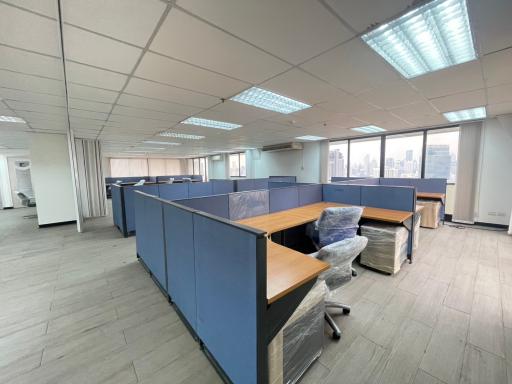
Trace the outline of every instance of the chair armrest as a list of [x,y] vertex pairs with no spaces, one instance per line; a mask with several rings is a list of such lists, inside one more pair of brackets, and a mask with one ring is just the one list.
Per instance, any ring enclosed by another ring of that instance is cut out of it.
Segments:
[[331,264],[331,266],[337,266],[349,262],[351,263],[353,259],[359,255],[366,247],[368,240],[366,237],[360,236],[355,236],[355,237],[336,242],[323,247],[319,250],[317,258],[325,261]]

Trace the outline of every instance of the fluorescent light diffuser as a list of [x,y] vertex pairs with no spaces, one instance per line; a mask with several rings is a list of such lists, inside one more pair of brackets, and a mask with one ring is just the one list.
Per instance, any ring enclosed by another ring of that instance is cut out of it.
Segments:
[[476,54],[473,42],[466,4],[466,0],[434,0],[362,36],[363,40],[386,60],[406,78],[410,78],[476,59]]
[[203,139],[206,137],[205,136],[189,134],[182,133],[172,132],[165,131],[160,133],[159,136],[177,138],[181,139],[198,140]]
[[448,112],[443,114],[448,121],[453,122],[471,120],[484,119],[486,116],[486,111],[485,107],[477,107],[477,108]]
[[242,127],[242,125],[233,123],[219,121],[213,120],[194,117],[191,117],[181,122],[181,124],[187,124],[201,126],[211,128],[227,130],[230,130]]
[[143,143],[148,144],[166,145],[178,146],[182,144],[181,143],[173,142],[156,141],[146,140],[147,141],[143,141]]
[[351,128],[352,130],[363,133],[375,133],[387,131],[385,129],[372,125],[368,125],[370,126],[365,126],[361,127]]
[[295,139],[310,141],[314,141],[325,140],[328,138],[318,136],[308,135],[303,135],[305,136],[295,137]]
[[25,120],[22,119],[17,117],[7,116],[0,116],[0,122],[4,122],[21,123],[26,123]]
[[285,114],[287,114],[311,107],[312,106],[292,99],[257,87],[252,87],[231,98],[230,100],[235,101],[252,106],[269,110]]

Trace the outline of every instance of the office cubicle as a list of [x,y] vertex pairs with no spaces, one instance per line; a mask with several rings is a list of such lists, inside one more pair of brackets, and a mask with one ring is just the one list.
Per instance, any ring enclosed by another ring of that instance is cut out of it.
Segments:
[[164,183],[168,182],[170,178],[174,179],[174,182],[181,183],[185,177],[192,180],[190,181],[197,182],[202,182],[202,175],[169,175],[167,176],[142,176],[120,177],[106,177],[105,182],[107,197],[111,197],[111,186],[114,184],[119,184],[123,185],[134,184],[142,180],[148,183]]

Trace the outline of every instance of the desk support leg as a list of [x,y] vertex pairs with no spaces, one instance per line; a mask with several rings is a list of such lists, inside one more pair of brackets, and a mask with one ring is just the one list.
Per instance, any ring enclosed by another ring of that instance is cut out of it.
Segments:
[[[410,237],[411,249],[409,257],[408,255],[409,261],[411,265],[413,260],[414,244],[414,225],[416,218],[416,214],[414,213],[409,222],[409,220],[404,221],[403,223],[404,227],[408,230]],[[409,237],[408,239],[408,247],[409,245]]]

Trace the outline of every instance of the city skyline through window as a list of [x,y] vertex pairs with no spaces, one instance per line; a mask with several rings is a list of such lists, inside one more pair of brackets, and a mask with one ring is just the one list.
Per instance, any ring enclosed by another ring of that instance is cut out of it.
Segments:
[[458,143],[459,137],[459,128],[451,128],[453,129],[430,131],[427,134],[426,160],[425,169],[425,178],[446,178],[449,183],[455,183],[457,170]]
[[246,177],[246,162],[245,153],[241,152],[243,153],[239,153],[231,154],[229,156],[229,163],[230,177]]
[[421,163],[423,140],[423,132],[418,133],[406,134],[386,136],[385,157],[385,164],[384,177],[410,178],[417,178],[421,177]]
[[379,136],[374,138],[370,138],[354,140],[350,141],[350,177],[380,177],[380,161],[381,139]]
[[348,146],[348,141],[344,141],[334,142],[330,144],[329,153],[328,180],[332,177],[347,177]]

